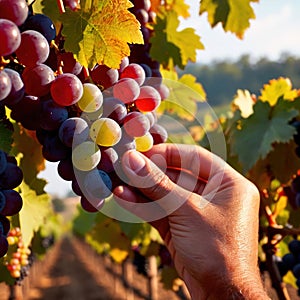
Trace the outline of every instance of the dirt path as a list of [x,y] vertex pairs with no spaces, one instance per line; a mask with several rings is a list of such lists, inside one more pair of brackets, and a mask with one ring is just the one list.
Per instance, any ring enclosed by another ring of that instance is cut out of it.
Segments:
[[[46,260],[46,268],[38,280],[34,288],[29,289],[27,300],[103,300],[134,300],[147,299],[147,283],[146,278],[136,273],[133,267],[129,265],[130,269],[129,286],[125,287],[122,282],[122,271],[120,266],[111,263],[103,257],[96,255],[87,247],[77,240],[66,238],[56,246],[48,262]],[[159,299],[164,300],[178,300],[179,298],[176,294],[171,291],[165,291],[159,283]]]

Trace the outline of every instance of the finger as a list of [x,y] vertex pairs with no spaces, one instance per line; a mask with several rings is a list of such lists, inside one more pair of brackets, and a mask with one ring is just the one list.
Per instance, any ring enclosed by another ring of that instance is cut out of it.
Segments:
[[182,205],[192,196],[193,192],[185,189],[176,184],[159,168],[144,155],[136,151],[127,151],[122,158],[122,165],[125,173],[129,180],[128,184],[140,190],[147,199],[155,200],[155,203],[165,210],[166,216],[178,209]]
[[199,146],[186,145],[172,144],[161,144],[153,146],[151,150],[144,154],[149,158],[156,164],[160,167],[164,164],[165,166],[174,168],[183,169],[189,171],[196,176],[206,181],[216,173],[224,172],[224,168],[226,167],[226,163],[220,158],[209,151]]
[[[135,189],[125,186],[117,186],[113,191],[115,199],[120,206],[132,213],[143,220],[149,222],[153,227],[157,229],[163,239],[165,238],[167,233],[169,230],[169,225],[168,218],[164,217],[165,213],[160,206],[155,203],[150,203],[153,205],[144,205],[149,203],[149,199],[147,199]],[[156,219],[159,215],[164,216],[160,219]]]
[[193,192],[197,194],[202,195],[206,185],[206,182],[197,178],[189,173],[186,172],[182,170],[172,169],[166,169],[166,174],[172,181],[180,186],[185,189]]

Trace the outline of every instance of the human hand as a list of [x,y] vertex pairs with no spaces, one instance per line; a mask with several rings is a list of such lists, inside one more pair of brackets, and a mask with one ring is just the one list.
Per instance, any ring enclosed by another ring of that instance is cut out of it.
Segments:
[[[170,252],[177,270],[179,274],[185,282],[193,299],[268,299],[263,290],[257,266],[259,194],[255,186],[214,154],[198,146],[169,144],[161,144],[155,146],[144,155],[135,151],[130,151],[124,154],[122,161],[124,171],[129,180],[130,187],[126,186],[119,186],[115,188],[114,193],[123,207],[149,222],[157,228]],[[150,208],[149,202],[153,204]]]

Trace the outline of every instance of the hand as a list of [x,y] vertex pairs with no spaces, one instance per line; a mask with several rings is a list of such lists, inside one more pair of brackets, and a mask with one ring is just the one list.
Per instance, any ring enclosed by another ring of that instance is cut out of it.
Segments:
[[155,146],[144,155],[135,151],[130,151],[124,154],[122,161],[124,171],[128,178],[130,186],[119,186],[115,188],[114,193],[121,205],[138,216],[148,221],[158,230],[170,252],[177,270],[179,274],[185,282],[193,299],[268,299],[263,289],[257,265],[259,195],[255,186],[214,154],[198,146],[169,144],[161,144]]

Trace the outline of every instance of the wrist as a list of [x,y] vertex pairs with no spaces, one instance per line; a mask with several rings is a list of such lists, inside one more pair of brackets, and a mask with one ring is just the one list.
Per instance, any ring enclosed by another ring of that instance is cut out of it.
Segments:
[[217,300],[221,299],[228,300],[266,300],[270,299],[265,291],[260,277],[256,275],[242,276],[236,280],[232,280],[225,278],[212,279],[213,281],[210,280],[210,283],[206,285],[202,284],[196,284],[191,285],[187,284],[187,286],[191,296],[191,299],[202,300]]

